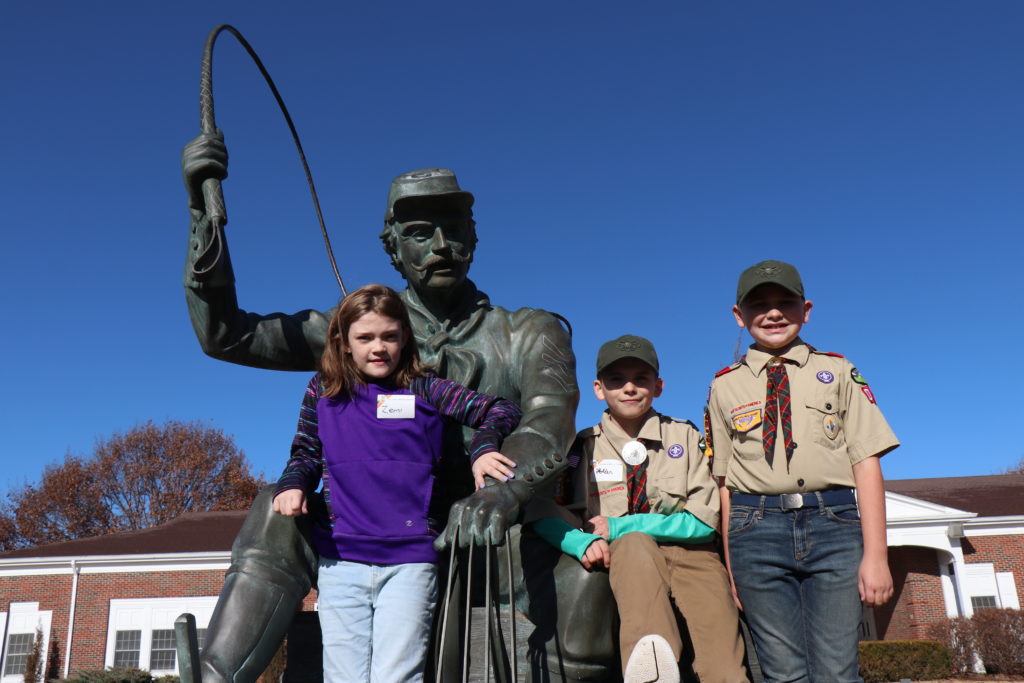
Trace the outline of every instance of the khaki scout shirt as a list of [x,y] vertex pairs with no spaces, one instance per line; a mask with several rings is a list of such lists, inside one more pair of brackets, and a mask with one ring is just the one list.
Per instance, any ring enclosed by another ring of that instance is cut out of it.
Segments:
[[796,446],[787,472],[781,412],[778,423],[773,466],[769,466],[764,456],[762,432],[767,382],[767,366],[774,356],[751,347],[745,357],[716,376],[712,383],[708,405],[714,476],[725,477],[725,486],[732,491],[765,495],[814,491],[837,486],[855,486],[852,466],[868,457],[884,454],[900,445],[877,405],[869,387],[851,363],[843,357],[815,351],[802,342],[784,354],[790,385],[793,440]]
[[[647,446],[648,459],[646,492],[652,512],[667,515],[687,510],[713,529],[719,524],[720,500],[707,460],[699,446],[700,434],[691,423],[672,419],[651,410],[637,438]],[[585,508],[587,520],[594,516],[619,517],[629,514],[627,484],[630,467],[621,457],[621,449],[631,438],[614,422],[606,410],[599,425],[582,430],[577,436],[577,444],[582,446],[582,459],[572,473],[573,507]]]

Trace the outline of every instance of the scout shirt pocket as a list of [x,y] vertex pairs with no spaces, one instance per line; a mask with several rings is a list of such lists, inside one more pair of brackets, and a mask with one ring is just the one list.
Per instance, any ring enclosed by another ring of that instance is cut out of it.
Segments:
[[822,392],[816,394],[805,401],[806,411],[809,420],[808,429],[815,444],[834,451],[845,444],[845,432],[839,413],[839,395],[835,392]]
[[659,470],[655,479],[650,470],[648,470],[647,490],[648,498],[652,504],[652,512],[668,515],[685,510],[687,500],[686,493],[687,473],[680,467],[667,471]]
[[587,508],[592,513],[598,513],[608,516],[618,516],[628,509],[628,497],[626,483],[626,464],[618,459],[607,458],[602,460],[595,459],[591,464],[589,475]]
[[762,436],[763,404],[760,400],[733,408],[730,417],[730,427],[732,431],[736,447],[734,451],[739,458],[745,460],[756,460],[763,457]]

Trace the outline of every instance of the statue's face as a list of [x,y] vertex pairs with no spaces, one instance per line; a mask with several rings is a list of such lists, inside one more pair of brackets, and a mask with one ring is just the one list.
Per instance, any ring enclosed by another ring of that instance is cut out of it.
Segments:
[[400,269],[410,286],[420,293],[442,293],[456,288],[465,281],[472,258],[473,242],[472,235],[471,214],[463,205],[451,203],[426,203],[416,202],[402,207],[395,215],[396,254]]

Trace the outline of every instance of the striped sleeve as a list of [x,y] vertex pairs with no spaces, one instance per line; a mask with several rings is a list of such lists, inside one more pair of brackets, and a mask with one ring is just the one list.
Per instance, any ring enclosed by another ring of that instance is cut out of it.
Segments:
[[297,428],[291,448],[291,455],[276,485],[275,495],[290,489],[298,489],[308,493],[316,490],[323,472],[323,449],[318,434],[317,404],[320,397],[320,378],[318,373],[310,380],[301,403]]
[[455,382],[432,375],[424,375],[414,378],[410,385],[410,390],[436,407],[441,414],[476,430],[470,446],[470,460],[474,461],[485,453],[499,451],[502,442],[518,425],[521,415],[519,406],[511,401],[471,390]]

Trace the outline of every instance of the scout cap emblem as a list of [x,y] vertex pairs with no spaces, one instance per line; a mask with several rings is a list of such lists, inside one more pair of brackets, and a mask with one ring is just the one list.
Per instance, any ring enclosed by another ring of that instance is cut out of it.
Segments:
[[647,458],[647,449],[645,445],[639,441],[635,440],[631,440],[623,446],[621,454],[623,460],[628,464],[632,466],[636,466],[642,464]]

